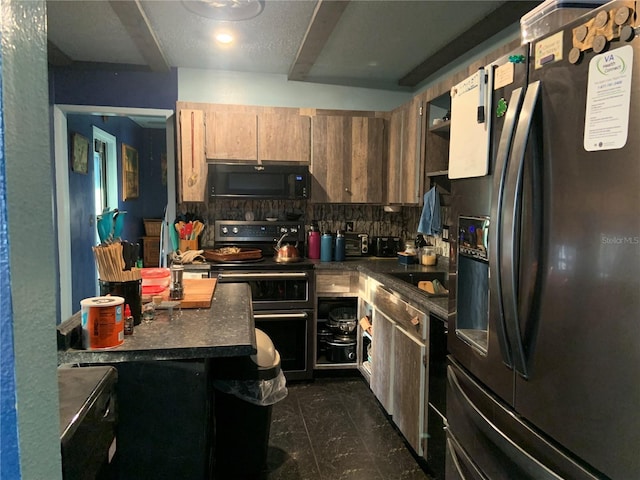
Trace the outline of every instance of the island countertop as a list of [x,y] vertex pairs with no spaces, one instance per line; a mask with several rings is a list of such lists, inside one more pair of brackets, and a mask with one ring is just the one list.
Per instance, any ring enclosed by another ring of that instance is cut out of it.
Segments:
[[[86,350],[78,348],[58,348],[58,364],[97,364],[157,360],[177,360],[251,355],[256,353],[255,327],[251,303],[251,292],[247,283],[223,284],[217,283],[210,308],[194,309],[183,309],[172,319],[168,319],[168,310],[161,310],[162,315],[148,323],[143,322],[135,327],[133,335],[127,335],[122,345],[114,348],[94,350]],[[67,323],[79,325],[80,315],[78,311]]]

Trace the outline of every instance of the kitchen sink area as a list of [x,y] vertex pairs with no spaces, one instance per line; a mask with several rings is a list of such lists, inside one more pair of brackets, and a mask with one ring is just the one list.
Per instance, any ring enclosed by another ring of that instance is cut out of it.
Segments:
[[[417,272],[408,271],[404,272],[390,272],[386,274],[414,287],[422,293],[434,297],[444,297],[448,296],[448,276],[446,272]],[[434,291],[426,290],[430,287],[425,286],[425,282],[429,282]]]

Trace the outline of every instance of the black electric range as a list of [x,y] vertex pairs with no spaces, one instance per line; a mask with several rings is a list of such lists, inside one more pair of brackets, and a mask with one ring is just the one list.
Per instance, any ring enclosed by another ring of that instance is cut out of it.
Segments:
[[[241,221],[221,220],[214,223],[215,249],[230,246],[235,246],[243,248],[259,249],[262,253],[261,257],[256,259],[241,260],[222,262],[210,262],[212,272],[231,270],[284,270],[288,271],[295,270],[307,270],[313,268],[313,262],[305,258],[305,235],[304,224],[299,222]],[[300,260],[295,262],[279,262],[275,261],[276,245],[284,235],[283,243],[295,244],[300,254]]]
[[[311,379],[313,371],[313,333],[315,290],[315,280],[312,261],[305,258],[305,235],[304,224],[299,222],[215,221],[215,249],[230,246],[257,249],[261,252],[260,257],[246,260],[211,262],[210,276],[222,283],[247,283],[251,288],[255,325],[269,336],[280,355],[282,370],[288,380]],[[280,263],[275,261],[276,245],[281,238],[283,243],[296,244],[300,257],[300,261]]]

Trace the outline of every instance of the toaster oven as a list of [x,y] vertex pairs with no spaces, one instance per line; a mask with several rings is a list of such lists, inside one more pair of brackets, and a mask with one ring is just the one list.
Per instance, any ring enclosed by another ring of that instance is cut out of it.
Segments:
[[367,256],[370,254],[369,237],[368,233],[363,233],[345,232],[345,257],[352,257]]

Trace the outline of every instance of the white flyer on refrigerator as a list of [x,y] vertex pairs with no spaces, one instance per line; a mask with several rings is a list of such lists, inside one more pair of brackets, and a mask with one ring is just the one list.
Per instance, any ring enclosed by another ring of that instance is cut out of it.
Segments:
[[633,63],[633,49],[629,44],[620,48],[595,56],[590,60],[587,87],[584,139],[584,148],[588,151],[594,151],[618,149],[622,148],[627,142]]

